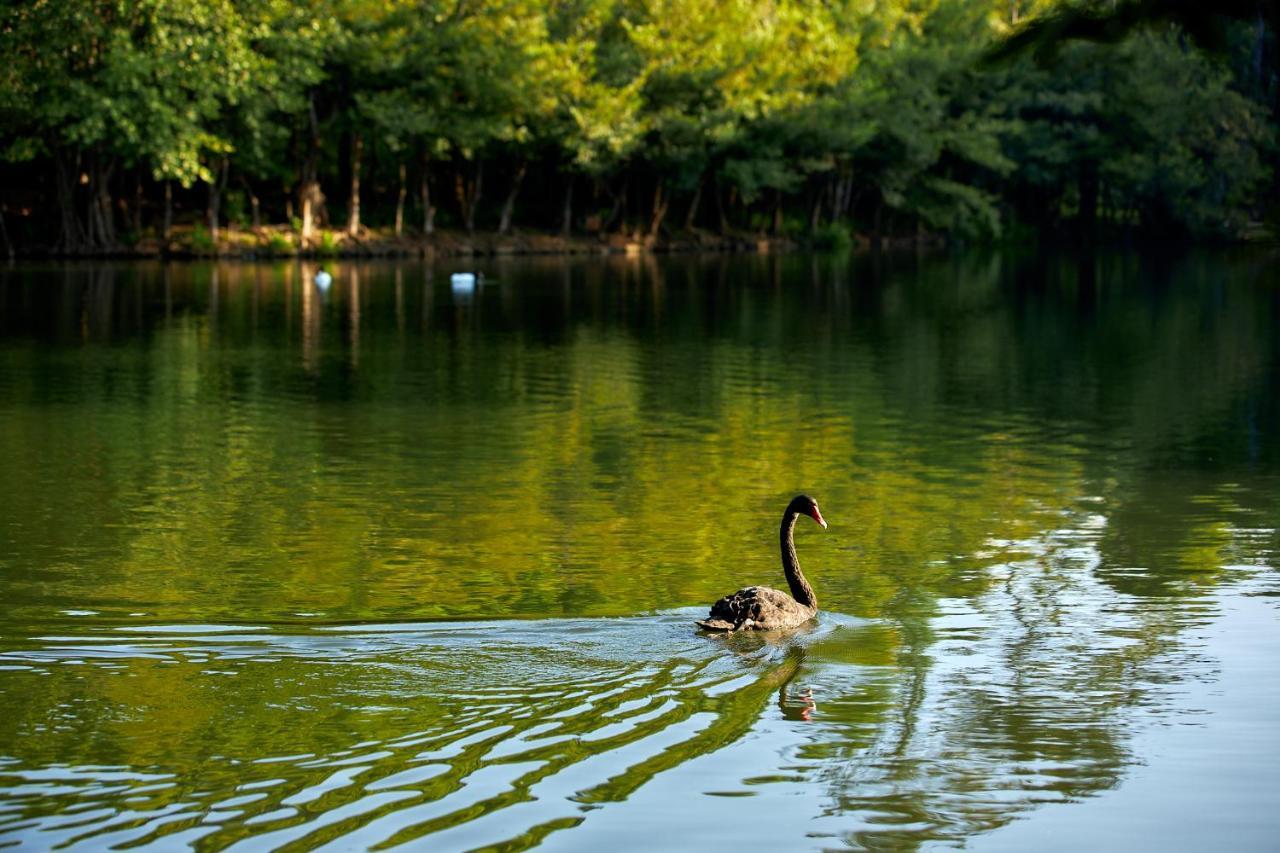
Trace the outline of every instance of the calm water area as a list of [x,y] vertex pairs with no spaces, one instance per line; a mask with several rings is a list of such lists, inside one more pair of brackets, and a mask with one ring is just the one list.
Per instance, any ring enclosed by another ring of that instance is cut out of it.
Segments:
[[[1280,839],[1280,255],[1262,250],[1074,255],[988,254],[533,259],[331,263],[332,286],[314,286],[315,263],[23,264],[0,269],[0,849],[665,850],[1278,850]],[[782,587],[776,527],[788,499],[802,491],[817,497],[830,529],[800,519],[796,548],[823,610],[816,622],[787,634],[706,636],[691,626],[715,598],[752,583]],[[449,273],[480,266],[482,285],[455,291]]]

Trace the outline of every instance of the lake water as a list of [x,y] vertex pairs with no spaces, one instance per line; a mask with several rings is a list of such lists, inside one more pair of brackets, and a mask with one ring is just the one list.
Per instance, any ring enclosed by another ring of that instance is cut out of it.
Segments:
[[[1280,258],[1258,252],[1037,258],[1006,255],[484,260],[485,283],[469,292],[449,284],[458,263],[334,263],[332,287],[316,289],[312,264],[19,265],[0,274],[0,846],[26,850],[115,848],[523,850],[724,849],[1277,850],[1280,832]],[[751,583],[781,586],[776,527],[788,499],[802,490],[819,499],[829,530],[800,519],[796,546],[824,612],[791,635],[700,636],[691,624],[714,598]]]

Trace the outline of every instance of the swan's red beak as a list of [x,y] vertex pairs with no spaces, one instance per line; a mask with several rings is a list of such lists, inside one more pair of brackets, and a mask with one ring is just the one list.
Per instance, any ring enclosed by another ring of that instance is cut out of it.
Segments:
[[812,509],[811,517],[825,529],[828,526],[826,522],[823,518],[816,504]]

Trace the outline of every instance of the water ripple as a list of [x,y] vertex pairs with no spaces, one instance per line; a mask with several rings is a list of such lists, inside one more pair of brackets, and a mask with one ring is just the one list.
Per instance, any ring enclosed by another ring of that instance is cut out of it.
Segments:
[[[243,684],[286,717],[279,723],[328,729],[332,749],[257,756],[231,739],[203,760],[215,774],[234,773],[237,784],[220,796],[194,787],[205,774],[140,772],[121,767],[25,767],[15,759],[0,765],[6,809],[0,813],[0,840],[78,847],[198,839],[201,846],[260,849],[264,846],[378,846],[438,835],[446,846],[526,824],[535,835],[609,801],[619,801],[658,772],[738,738],[750,727],[766,697],[795,673],[804,648],[855,622],[835,615],[783,646],[753,640],[725,658],[716,642],[691,634],[689,610],[642,619],[539,622],[330,626],[292,634],[222,625],[129,626],[101,634],[38,636],[36,648],[6,651],[0,658],[40,667],[171,664],[178,680],[209,678],[209,663],[233,667]],[[366,722],[355,730],[387,732],[379,718],[418,725],[343,745],[348,724],[331,725],[352,715]],[[464,682],[431,662],[462,654],[473,660]],[[452,715],[421,715],[416,696],[453,705]],[[292,684],[296,678],[321,680],[321,689],[300,701]],[[333,667],[359,672],[357,683],[325,680]],[[117,804],[104,811],[90,808],[72,822],[67,815],[96,803]]]

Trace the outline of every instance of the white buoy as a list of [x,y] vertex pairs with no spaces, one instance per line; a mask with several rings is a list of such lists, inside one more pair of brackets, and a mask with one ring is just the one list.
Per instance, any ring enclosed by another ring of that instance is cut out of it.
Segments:
[[452,273],[450,280],[452,288],[455,292],[465,293],[469,293],[473,291],[477,282],[477,277],[475,273],[466,272]]
[[314,278],[314,282],[318,288],[324,290],[328,289],[332,282],[332,278],[331,274],[322,268],[316,274]]

